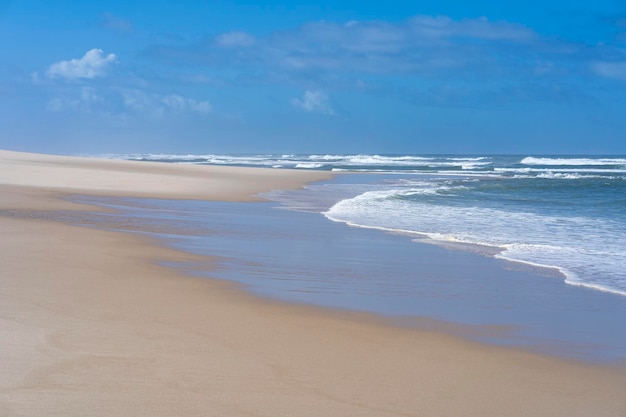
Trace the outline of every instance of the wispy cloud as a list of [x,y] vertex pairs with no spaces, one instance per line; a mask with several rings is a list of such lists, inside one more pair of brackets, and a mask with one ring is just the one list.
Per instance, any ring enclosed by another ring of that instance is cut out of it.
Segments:
[[[445,106],[498,105],[509,102],[586,100],[593,97],[592,82],[618,82],[625,79],[623,64],[626,52],[616,43],[593,43],[546,36],[523,24],[485,19],[455,19],[444,16],[416,16],[406,20],[394,22],[389,21],[311,22],[289,29],[259,34],[237,31],[225,32],[193,42],[154,46],[145,51],[147,56],[171,67],[175,72],[182,64],[203,74],[210,74],[216,85],[280,85],[306,91],[303,96],[290,101],[295,108],[310,112],[323,97],[318,94],[332,94],[350,91],[354,93],[407,98],[410,102]],[[618,30],[624,25],[622,18],[609,23]],[[317,111],[322,113],[323,105],[318,103]]]
[[121,72],[118,77],[108,77],[97,82],[85,83],[57,83],[52,81],[59,79],[70,81],[95,79],[107,76],[112,66],[118,63],[116,55],[112,53],[106,54],[100,49],[91,49],[81,58],[62,61],[52,64],[45,73],[46,83],[35,72],[31,80],[52,96],[47,102],[46,109],[53,112],[89,113],[127,118],[138,117],[166,118],[180,116],[205,116],[213,112],[213,105],[207,100],[200,100],[177,94],[165,94],[152,90],[149,82],[145,79],[138,77],[127,69]]
[[69,85],[61,89],[56,89],[57,95],[49,100],[46,105],[46,110],[53,112],[89,113],[99,115],[113,115],[117,117],[132,118],[132,117],[160,119],[182,116],[196,117],[210,115],[213,111],[213,107],[208,100],[199,100],[176,94],[159,94],[139,89],[110,87],[105,85],[94,88],[86,85],[78,88],[74,85]]
[[334,115],[335,111],[331,105],[328,96],[324,93],[320,91],[305,91],[302,98],[294,98],[291,102],[294,106],[307,112],[324,114],[329,115]]
[[453,68],[477,66],[487,61],[498,61],[497,53],[512,47],[531,44],[539,38],[533,30],[515,23],[489,21],[485,18],[456,20],[446,17],[418,16],[405,21],[394,23],[381,21],[349,22],[344,24],[328,22],[312,22],[291,30],[279,31],[256,37],[244,32],[230,32],[221,34],[197,44],[183,47],[156,46],[151,52],[155,56],[168,60],[187,61],[204,65],[233,67],[246,70],[251,64],[278,71],[333,71],[383,74],[396,73],[414,73],[423,74]]
[[152,94],[139,90],[132,89],[121,91],[124,106],[126,109],[136,113],[147,115],[154,117],[161,117],[167,114],[187,114],[206,115],[214,111],[212,106],[207,100],[201,101],[174,94],[166,95]]
[[[191,91],[179,88],[183,84],[216,89],[235,85],[239,88],[278,85],[292,89],[280,100],[303,112],[331,115],[337,114],[330,96],[337,97],[346,92],[399,99],[413,104],[444,107],[491,106],[515,102],[584,100],[594,93],[579,80],[616,83],[626,80],[626,55],[613,45],[591,45],[548,38],[521,24],[485,19],[454,19],[444,16],[416,16],[403,21],[393,22],[386,21],[312,22],[294,28],[257,35],[242,31],[228,31],[191,42],[181,40],[149,48],[142,57],[150,57],[165,65],[151,63],[149,72],[140,70],[130,73],[128,65],[116,71],[117,77],[109,77],[90,84],[100,88],[110,108],[136,115],[159,117],[170,115],[207,115],[213,111],[212,103],[176,94],[162,94],[168,91]],[[118,61],[115,54],[92,48],[82,57],[52,64],[41,79],[34,73],[33,81],[57,90],[61,85],[53,80],[86,80],[107,76]],[[76,108],[85,100],[73,92],[71,100],[51,99],[47,109],[58,111]],[[150,91],[156,80],[170,82],[168,88]],[[119,31],[124,28],[123,21],[107,14],[108,24],[120,24]],[[77,83],[63,83],[67,87],[75,87]],[[621,20],[611,25],[623,25]]]
[[80,58],[62,61],[52,64],[46,72],[47,78],[72,80],[81,79],[90,79],[104,76],[110,67],[117,62],[117,56],[112,53],[105,56],[103,50],[95,48],[86,52],[84,56]]
[[227,48],[248,47],[252,46],[256,43],[254,37],[244,32],[238,31],[234,31],[232,32],[228,32],[220,35],[215,38],[215,43],[219,46]]
[[85,112],[91,112],[94,107],[96,107],[105,101],[103,97],[92,87],[81,87],[77,94],[75,93],[62,97],[64,98],[58,97],[54,98],[48,101],[46,108],[49,111],[57,112],[73,110],[79,110]]
[[208,114],[212,112],[212,105],[207,101],[200,101],[193,99],[183,97],[179,95],[166,95],[161,98],[160,102],[173,111],[179,113],[192,112],[200,114]]
[[[145,52],[148,56],[174,68],[184,65],[221,81],[223,85],[234,84],[238,86],[268,84],[286,85],[306,91],[302,97],[291,100],[293,106],[302,110],[330,114],[333,108],[328,102],[322,103],[329,92],[354,91],[360,94],[380,94],[398,97],[397,91],[412,91],[402,96],[433,97],[432,91],[444,91],[445,100],[418,100],[414,102],[435,102],[444,105],[465,105],[473,100],[503,100],[516,101],[524,94],[510,95],[511,90],[522,91],[524,85],[535,87],[545,82],[547,91],[552,89],[552,83],[565,84],[564,77],[572,72],[589,74],[588,67],[579,63],[592,56],[581,46],[544,38],[531,28],[520,24],[483,18],[457,20],[444,16],[416,16],[403,21],[393,22],[385,21],[311,22],[294,28],[257,35],[240,31],[223,33],[191,43],[154,46]],[[365,88],[354,87],[362,81]]]

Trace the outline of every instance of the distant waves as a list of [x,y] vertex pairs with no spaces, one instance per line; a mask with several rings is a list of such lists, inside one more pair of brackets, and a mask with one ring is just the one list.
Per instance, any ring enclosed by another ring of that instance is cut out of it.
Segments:
[[546,177],[564,175],[578,176],[600,174],[626,174],[626,157],[514,156],[437,155],[424,156],[418,155],[375,155],[353,154],[340,155],[332,154],[264,154],[242,155],[194,154],[109,154],[98,156],[106,158],[190,164],[224,165],[258,167],[327,170],[343,172],[436,173],[459,173],[508,176],[522,175]]

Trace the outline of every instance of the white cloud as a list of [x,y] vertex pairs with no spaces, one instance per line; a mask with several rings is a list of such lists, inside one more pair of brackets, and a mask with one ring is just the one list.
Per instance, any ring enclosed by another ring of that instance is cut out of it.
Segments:
[[137,90],[126,90],[121,92],[122,97],[124,106],[128,109],[135,112],[141,113],[148,112],[148,111],[152,112],[156,110],[156,106],[154,104],[154,100],[148,95],[141,91]]
[[83,57],[79,59],[73,59],[66,61],[61,61],[53,64],[47,69],[46,76],[49,78],[59,78],[71,80],[84,78],[89,79],[104,76],[111,65],[117,62],[117,56],[112,53],[105,56],[101,49],[94,48],[85,53]]
[[193,112],[201,114],[209,114],[212,110],[211,104],[207,101],[198,101],[194,99],[185,98],[179,95],[169,95],[163,97],[160,101],[168,108],[173,111],[180,113],[189,112]]
[[325,114],[334,116],[335,112],[330,103],[327,95],[320,91],[311,91],[307,90],[301,99],[293,99],[291,102],[294,106],[308,112]]
[[46,110],[55,112],[66,111],[72,111],[76,110],[86,112],[90,112],[100,104],[104,103],[104,99],[96,93],[95,89],[88,87],[82,87],[78,93],[74,92],[69,92],[68,95],[62,98],[60,96],[49,101],[46,106]]
[[85,86],[81,88],[65,89],[65,94],[47,101],[46,110],[53,112],[79,112],[83,113],[100,112],[108,113],[119,111],[119,104],[127,112],[157,118],[165,117],[169,115],[192,115],[203,116],[212,113],[213,109],[209,101],[189,98],[174,94],[167,95],[148,93],[138,89],[110,90],[105,89],[102,96],[95,88]]
[[193,114],[206,115],[212,112],[213,108],[209,101],[200,101],[178,95],[170,95],[148,94],[139,90],[126,90],[121,92],[124,106],[133,112],[147,114],[153,117],[160,117],[168,113],[173,114]]
[[607,78],[622,80],[626,80],[626,62],[608,62],[601,61],[595,62],[591,65],[592,70],[598,75]]

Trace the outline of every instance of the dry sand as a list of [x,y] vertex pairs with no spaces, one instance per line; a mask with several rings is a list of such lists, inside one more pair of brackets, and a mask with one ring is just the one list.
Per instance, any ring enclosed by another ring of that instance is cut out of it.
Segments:
[[65,193],[246,200],[255,192],[296,186],[325,176],[321,173],[209,167],[57,157],[0,151],[0,416],[460,416],[626,416],[626,369],[585,364],[509,349],[471,343],[443,333],[399,328],[368,315],[343,313],[258,299],[223,282],[185,277],[175,271],[157,265],[156,261],[189,259],[189,255],[160,247],[157,243],[137,236],[77,227],[40,219],[24,219],[23,210],[90,209],[58,199]]

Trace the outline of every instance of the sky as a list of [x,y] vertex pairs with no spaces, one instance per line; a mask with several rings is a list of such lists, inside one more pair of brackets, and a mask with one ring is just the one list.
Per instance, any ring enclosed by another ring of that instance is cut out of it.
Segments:
[[67,154],[138,153],[208,153],[589,154],[626,154],[626,0],[537,1],[513,2],[489,1],[414,1],[323,0],[300,3],[289,1],[111,1],[101,2],[0,0],[0,149]]

